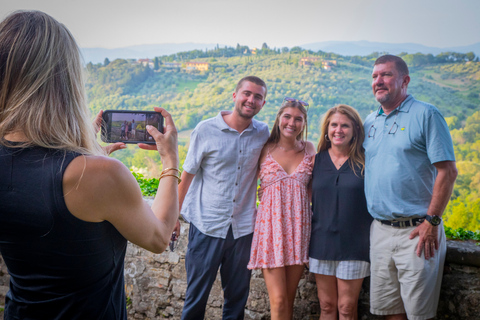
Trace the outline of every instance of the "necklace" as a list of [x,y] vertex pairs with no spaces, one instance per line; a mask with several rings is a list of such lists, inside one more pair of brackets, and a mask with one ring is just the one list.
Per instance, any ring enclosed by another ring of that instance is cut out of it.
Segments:
[[286,152],[298,149],[298,148],[301,144],[302,143],[298,144],[296,141],[293,148],[288,148],[288,149],[284,147],[277,143],[276,147],[277,147],[282,150]]
[[340,161],[338,161],[338,159],[333,160],[332,158],[332,161],[337,169],[341,168],[343,165],[348,159],[348,157],[344,159],[340,159]]
[[338,157],[336,156],[329,150],[330,159],[337,169],[341,168],[345,162],[349,159],[348,155],[346,156],[342,156]]

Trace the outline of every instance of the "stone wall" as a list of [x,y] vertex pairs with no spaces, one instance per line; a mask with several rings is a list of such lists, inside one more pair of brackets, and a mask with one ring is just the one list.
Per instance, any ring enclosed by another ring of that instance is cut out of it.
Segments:
[[[125,272],[127,287],[127,293],[132,303],[129,307],[129,319],[180,319],[181,312],[185,296],[186,280],[184,261],[187,242],[188,224],[182,224],[182,232],[176,249],[172,252],[167,251],[159,255],[152,254],[134,245],[129,245],[127,253]],[[447,259],[444,272],[441,295],[441,299],[438,310],[437,319],[459,320],[480,319],[480,247],[476,243],[448,241]],[[318,319],[320,312],[314,277],[306,270],[300,282],[295,303],[295,319]],[[261,272],[254,271],[252,275],[250,294],[246,309],[246,319],[270,319],[269,312],[269,303],[266,287]],[[219,277],[217,277],[208,301],[206,319],[221,319],[222,311],[222,291]],[[369,313],[368,278],[363,285],[359,303],[359,319],[381,319]]]
[[[129,319],[180,319],[181,312],[185,296],[186,280],[184,261],[187,242],[188,224],[182,224],[182,233],[174,252],[167,251],[161,254],[153,254],[137,246],[129,244],[125,264],[125,274]],[[447,241],[447,259],[444,272],[441,295],[437,319],[459,320],[480,319],[480,246],[470,242],[463,242]],[[306,270],[304,275],[300,282],[295,303],[295,319],[318,319],[320,311],[316,293],[316,287],[313,275]],[[255,271],[252,276],[250,295],[248,300],[246,312],[246,319],[270,319],[269,312],[269,305],[267,292],[261,272]],[[208,301],[206,319],[221,319],[223,299],[219,277],[217,277]],[[359,319],[381,319],[369,313],[368,290],[368,281],[364,282],[359,303]],[[0,306],[3,305],[4,297],[8,289],[8,272],[0,255]]]

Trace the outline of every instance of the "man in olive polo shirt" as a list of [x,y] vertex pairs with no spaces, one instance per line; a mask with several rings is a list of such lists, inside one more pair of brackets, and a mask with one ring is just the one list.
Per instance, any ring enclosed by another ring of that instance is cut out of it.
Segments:
[[372,75],[372,85],[373,93],[380,106],[377,111],[367,117],[364,126],[366,135],[364,144],[366,160],[365,179],[365,190],[368,209],[374,220],[371,227],[370,251],[371,265],[371,313],[379,315],[384,315],[386,319],[421,320],[434,318],[437,309],[446,250],[445,237],[441,216],[450,198],[457,173],[452,142],[448,127],[442,115],[434,106],[417,100],[406,92],[410,79],[407,64],[400,58],[389,54],[376,59]]

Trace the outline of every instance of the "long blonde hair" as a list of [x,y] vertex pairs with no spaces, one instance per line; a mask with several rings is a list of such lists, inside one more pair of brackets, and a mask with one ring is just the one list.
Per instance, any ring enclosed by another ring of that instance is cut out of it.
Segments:
[[[96,139],[96,135],[89,115],[84,84],[80,53],[79,49],[73,37],[66,27],[47,14],[37,11],[16,11],[0,23],[0,144],[5,146],[22,147],[36,146],[80,152],[84,154],[104,154]],[[6,134],[22,132],[29,141],[12,144],[4,139]]]
[[321,126],[321,134],[319,143],[317,147],[317,152],[328,150],[331,146],[331,141],[327,139],[328,135],[328,129],[331,118],[335,113],[339,113],[348,117],[352,121],[353,131],[353,136],[350,145],[348,154],[350,167],[353,169],[356,167],[360,168],[363,175],[365,164],[365,157],[363,145],[364,139],[365,138],[364,129],[360,115],[353,107],[347,105],[341,104],[328,110],[322,119]]

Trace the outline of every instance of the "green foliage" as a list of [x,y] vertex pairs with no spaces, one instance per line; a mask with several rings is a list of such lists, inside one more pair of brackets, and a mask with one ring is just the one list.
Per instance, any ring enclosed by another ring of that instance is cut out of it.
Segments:
[[[130,93],[138,91],[138,87],[146,81],[154,72],[149,67],[145,67],[139,64],[134,64],[122,59],[117,59],[105,66],[91,64],[87,65],[88,76],[86,86],[91,108],[95,114],[101,109],[125,109],[126,105],[123,105],[123,101],[109,103],[105,106],[105,101],[98,103],[97,99],[103,99],[111,97],[128,95]],[[145,104],[143,100],[137,99],[137,104]]]
[[145,178],[142,174],[133,172],[132,173],[136,179],[141,189],[144,196],[155,196],[156,192],[158,188],[159,180],[155,178],[151,178],[149,179]]
[[451,200],[445,210],[444,215],[445,225],[455,229],[460,228],[477,231],[480,231],[480,128],[479,124],[480,118],[480,112],[477,111],[469,117],[463,123],[463,127],[451,130],[452,138],[454,142],[454,147],[457,163],[458,175]]
[[131,308],[132,304],[132,300],[130,296],[127,296],[126,299],[126,309],[129,310],[127,309]]
[[480,232],[475,232],[463,229],[463,228],[454,229],[449,227],[445,227],[445,232],[448,239],[455,240],[471,240],[480,241]]

